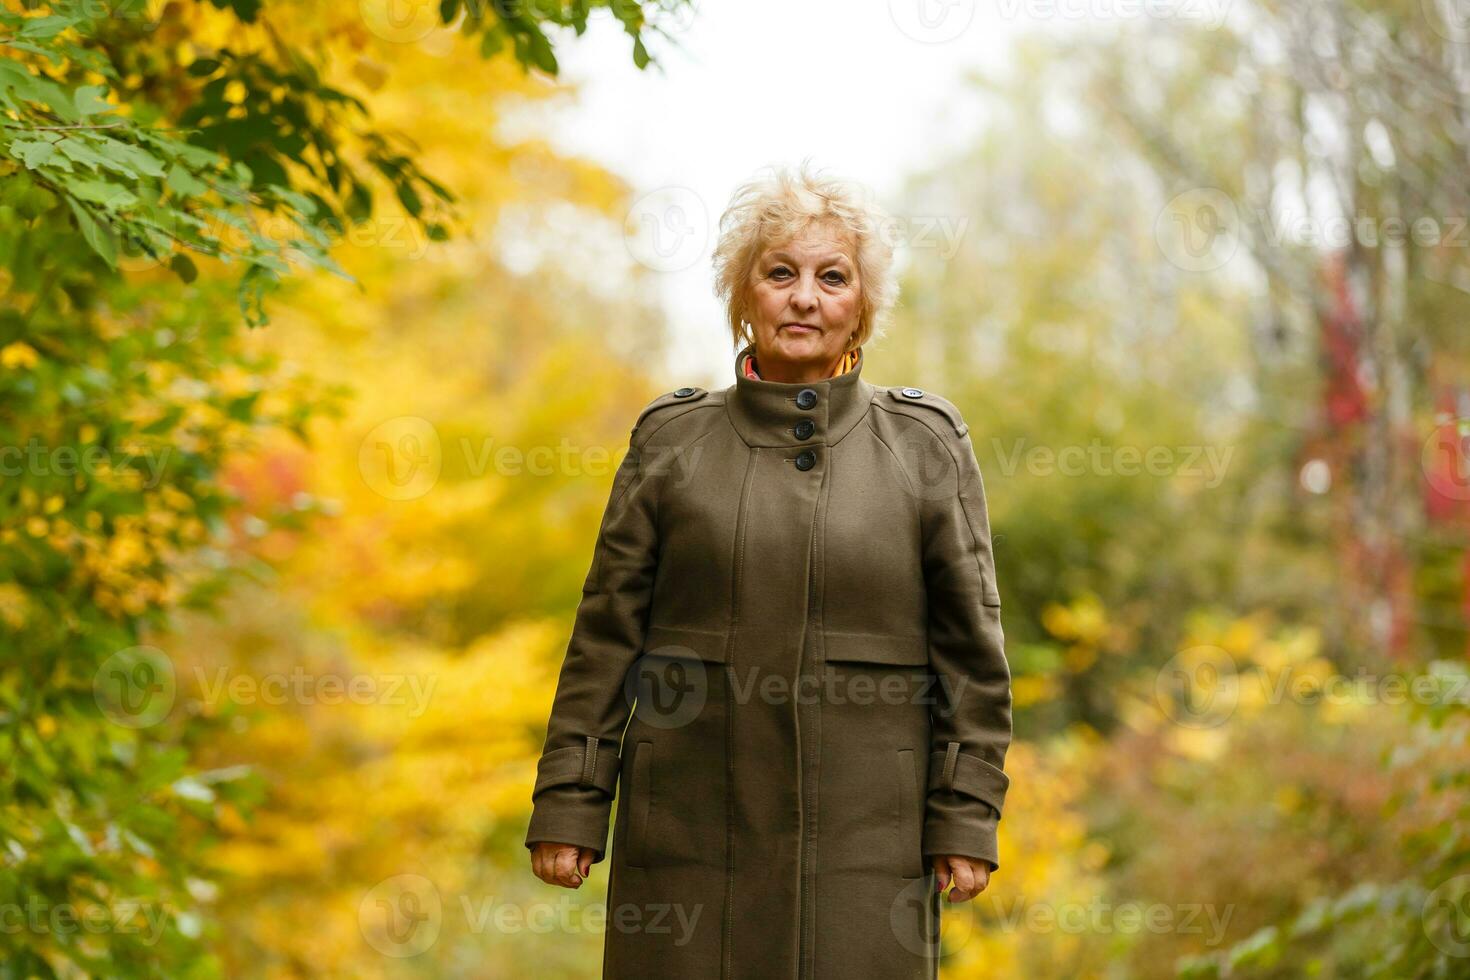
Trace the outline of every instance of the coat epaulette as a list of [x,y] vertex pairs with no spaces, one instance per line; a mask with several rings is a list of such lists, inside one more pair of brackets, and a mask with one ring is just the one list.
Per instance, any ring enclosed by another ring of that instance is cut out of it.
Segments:
[[637,433],[651,415],[661,412],[665,412],[673,406],[688,406],[698,402],[709,394],[704,388],[686,386],[664,394],[652,401],[642,410],[633,428],[633,433]]
[[[894,402],[901,406],[912,406],[940,414],[947,420],[956,436],[964,436],[968,431],[968,426],[958,408],[950,401],[936,394],[912,387],[893,387],[888,389],[889,394]],[[913,416],[916,412],[904,412]]]

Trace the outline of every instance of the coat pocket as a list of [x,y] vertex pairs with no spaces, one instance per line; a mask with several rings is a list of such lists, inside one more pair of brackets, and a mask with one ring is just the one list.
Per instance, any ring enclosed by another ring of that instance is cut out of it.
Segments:
[[922,852],[923,814],[926,787],[920,777],[915,750],[900,749],[895,752],[895,776],[898,806],[897,822],[902,876],[909,879],[921,877],[925,871],[924,856]]
[[823,636],[826,662],[833,663],[845,662],[897,667],[907,666],[920,667],[926,666],[928,662],[926,637],[922,635],[900,636],[886,636],[826,631]]
[[827,632],[824,636],[824,674],[818,695],[824,699],[823,717],[833,717],[836,727],[858,729],[859,744],[873,736],[885,742],[884,752],[891,752],[896,745],[922,744],[928,737],[929,716],[935,697],[934,673],[928,664],[928,653],[925,636],[884,636]]
[[629,822],[626,840],[627,848],[626,865],[635,868],[645,868],[647,858],[647,837],[652,805],[652,783],[653,741],[638,741],[635,747],[628,799]]

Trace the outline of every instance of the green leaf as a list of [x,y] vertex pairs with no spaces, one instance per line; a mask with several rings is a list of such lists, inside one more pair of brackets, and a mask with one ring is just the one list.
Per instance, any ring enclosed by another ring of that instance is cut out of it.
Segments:
[[103,98],[108,91],[106,87],[97,85],[79,87],[74,94],[73,104],[79,116],[85,118],[89,116],[113,112],[117,108]]
[[146,426],[142,428],[141,433],[148,435],[165,435],[172,432],[179,420],[183,415],[185,409],[181,406],[176,405],[170,407],[163,415]]
[[[10,147],[11,154],[22,162],[30,169],[35,169],[50,162],[56,155],[56,148],[52,142],[39,140],[16,140]],[[67,160],[62,162],[66,163],[66,169],[70,170],[70,164]]]
[[117,246],[109,228],[103,226],[80,204],[70,197],[66,199],[74,214],[83,237],[93,249],[112,268],[116,269],[117,259]]
[[138,199],[133,193],[120,185],[101,180],[79,179],[81,180],[67,180],[63,185],[65,190],[80,199],[101,205],[115,211],[127,209],[135,205]]
[[530,55],[534,64],[550,75],[556,75],[560,69],[548,39],[538,30],[533,30],[528,39]]
[[417,218],[422,210],[422,202],[414,188],[406,181],[401,181],[394,187],[400,202],[408,213]]
[[85,166],[100,170],[107,169],[112,169],[110,161],[95,149],[90,137],[67,136],[56,142],[56,147],[70,159]]
[[170,258],[169,266],[180,278],[184,283],[193,283],[198,276],[197,268],[192,260],[186,255],[179,253]]
[[249,422],[254,415],[254,407],[261,393],[257,391],[231,400],[227,407],[226,412],[229,417],[240,422]]
[[1228,955],[1228,962],[1233,971],[1248,967],[1262,967],[1269,966],[1277,960],[1280,950],[1280,932],[1276,926],[1267,926],[1259,930],[1251,936],[1231,948]]
[[230,4],[241,21],[248,24],[255,22],[261,8],[261,0],[230,0]]
[[498,24],[484,31],[480,40],[480,55],[484,58],[491,58],[502,50],[506,39],[504,31]]
[[183,197],[197,197],[206,194],[209,190],[208,185],[197,179],[188,169],[176,163],[168,172],[164,185],[170,190]]
[[24,25],[18,33],[20,37],[34,39],[44,39],[56,36],[77,22],[77,18],[59,15],[53,15],[36,18],[27,19]]
[[18,40],[12,40],[6,43],[7,47],[22,51],[45,58],[57,64],[62,64],[65,60],[58,51],[34,43]]
[[140,174],[152,177],[162,177],[165,172],[164,164],[153,154],[133,144],[108,137],[103,137],[99,140],[98,149],[109,162],[109,169],[135,176]]

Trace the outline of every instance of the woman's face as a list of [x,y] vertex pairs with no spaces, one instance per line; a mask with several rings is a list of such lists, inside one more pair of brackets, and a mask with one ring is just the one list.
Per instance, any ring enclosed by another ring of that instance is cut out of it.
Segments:
[[774,245],[758,256],[752,280],[752,302],[746,315],[753,327],[757,361],[762,376],[768,380],[799,381],[826,378],[848,346],[859,321],[861,288],[850,242],[829,225],[813,224],[791,241]]

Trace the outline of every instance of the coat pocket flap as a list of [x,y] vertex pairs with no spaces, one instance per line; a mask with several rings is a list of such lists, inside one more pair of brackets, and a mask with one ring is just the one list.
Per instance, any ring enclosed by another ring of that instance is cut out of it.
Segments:
[[588,745],[571,746],[545,753],[538,762],[538,776],[532,793],[533,799],[548,787],[567,784],[598,787],[609,794],[614,792],[620,765],[620,756],[610,747],[601,747],[597,740],[588,738]]
[[929,662],[926,638],[920,634],[912,637],[828,632],[824,634],[825,660],[829,662],[858,662],[899,666],[925,666]]
[[946,750],[931,752],[929,767],[929,791],[956,791],[991,805],[999,815],[1001,811],[1010,779],[1004,771],[976,756],[958,751],[959,742],[949,742]]
[[725,663],[728,634],[723,632],[701,631],[672,627],[653,626],[647,631],[641,656],[681,660],[696,660],[711,663]]

